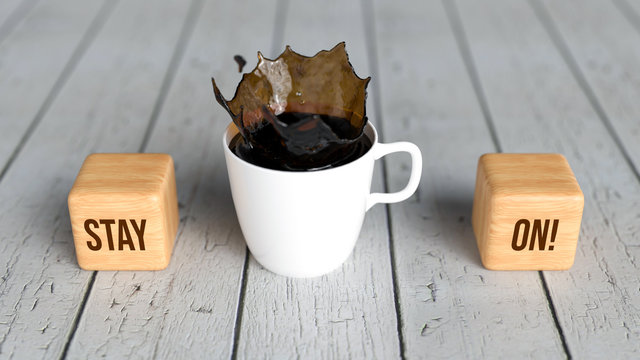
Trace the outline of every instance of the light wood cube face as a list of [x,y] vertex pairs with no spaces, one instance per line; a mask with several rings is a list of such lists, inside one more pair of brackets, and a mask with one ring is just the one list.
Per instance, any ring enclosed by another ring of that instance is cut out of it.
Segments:
[[68,203],[77,257],[80,267],[86,270],[163,270],[169,263],[179,222],[173,158],[166,154],[92,154],[87,157],[69,194]]
[[573,265],[580,228],[584,203],[583,194],[566,159],[561,154],[486,154],[479,158],[473,208],[472,223],[483,265],[491,270],[567,270]]

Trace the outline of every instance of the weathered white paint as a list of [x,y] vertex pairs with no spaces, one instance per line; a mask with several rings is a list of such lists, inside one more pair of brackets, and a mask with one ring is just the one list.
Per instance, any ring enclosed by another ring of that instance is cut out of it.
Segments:
[[[172,153],[176,162],[182,224],[170,267],[162,272],[99,272],[69,351],[69,358],[111,357],[160,358],[223,358],[231,355],[245,251],[231,202],[219,138],[229,119],[213,99],[208,76],[214,75],[229,98],[239,78],[232,55],[243,54],[252,69],[256,49],[275,57],[285,44],[271,44],[273,37],[308,55],[344,39],[359,76],[375,75],[370,88],[368,113],[386,141],[409,140],[419,144],[426,160],[422,184],[414,199],[391,207],[392,230],[406,358],[445,357],[507,357],[556,358],[565,356],[536,272],[490,272],[481,268],[469,222],[477,156],[495,151],[441,1],[398,4],[382,1],[371,3],[291,3],[286,13],[276,15],[276,3],[205,3],[160,113],[146,151]],[[84,157],[92,151],[138,151],[190,5],[186,2],[165,2],[121,1],[87,51],[0,184],[0,264],[5,264],[0,283],[0,358],[55,358],[61,354],[91,275],[76,266],[65,198]],[[570,350],[574,358],[634,357],[640,346],[640,281],[638,277],[640,185],[529,4],[525,2],[457,3],[499,140],[505,151],[554,151],[566,154],[585,193],[586,205],[576,263],[570,271],[544,273]],[[237,355],[241,357],[398,357],[399,352],[385,209],[378,205],[369,213],[355,253],[340,270],[315,280],[293,280],[275,276],[250,260]],[[4,165],[102,4],[98,2],[40,1],[0,44],[0,165]],[[636,83],[638,33],[612,5],[588,2],[577,5],[543,2],[633,161],[638,165]],[[390,190],[403,187],[408,175],[408,159],[397,157],[386,160]],[[363,17],[375,13],[374,35],[377,59],[367,59]],[[379,168],[373,183],[380,191],[382,176]],[[373,74],[372,61],[377,60],[380,74]]]
[[[640,3],[633,1],[628,2],[635,10],[637,23],[633,26],[621,11],[629,11],[624,8],[617,8],[610,2],[589,1],[585,2],[545,2],[544,3],[567,44],[581,72],[606,114],[637,170],[640,171],[640,93],[640,21]],[[581,7],[580,13],[575,11],[575,7]],[[594,24],[607,24],[598,26]]]
[[[220,139],[225,127],[232,120],[214,100],[210,77],[214,76],[227,97],[231,97],[240,78],[233,56],[241,53],[248,61],[245,71],[254,67],[256,51],[270,49],[275,8],[272,3],[226,2],[207,1],[195,20],[196,24],[147,148],[146,152],[165,152],[172,155],[175,161],[180,210],[182,221],[170,265],[166,270],[158,272],[99,272],[70,351],[71,358],[90,358],[106,355],[118,358],[229,358],[232,348],[237,306],[245,257],[245,247],[233,208]],[[260,31],[248,25],[263,20]],[[175,39],[166,43],[169,48],[175,46]]]
[[[290,279],[276,275],[264,269],[252,258],[247,273],[247,283],[239,342],[238,353],[239,358],[372,358],[391,359],[400,356],[393,293],[385,208],[377,205],[368,212],[354,252],[341,268],[321,277],[310,279]],[[323,2],[292,2],[284,17],[277,20],[284,22],[283,44],[276,44],[275,57],[287,44],[301,54],[310,56],[322,49],[329,49],[344,39],[349,57],[358,75],[364,77],[371,75],[371,68],[367,54],[363,10],[358,2],[327,1]],[[374,124],[379,123],[374,104],[376,100],[371,87],[376,85],[374,78],[368,92],[367,115]],[[378,191],[382,191],[382,174],[378,166],[374,176],[373,185]]]
[[[562,272],[544,272],[571,355],[577,358],[604,358],[613,355],[622,358],[636,357],[640,347],[640,290],[639,268],[636,259],[639,255],[640,184],[623,158],[618,148],[582,91],[531,7],[524,3],[497,1],[491,4],[460,4],[475,61],[504,150],[514,152],[561,152],[568,158],[585,195],[585,208],[575,264],[571,270]],[[582,4],[569,11],[588,13]],[[597,23],[608,22],[606,16],[600,16]]]
[[[477,161],[480,154],[496,151],[479,106],[441,1],[417,2],[411,6],[398,6],[392,1],[375,1],[375,16],[383,124],[386,140],[407,139],[418,144],[424,155],[424,171],[419,192],[411,201],[391,206],[392,230],[399,286],[406,356],[410,358],[523,358],[562,358],[564,354],[537,272],[498,272],[485,270],[481,265],[470,221]],[[408,172],[409,159],[388,160],[388,181],[392,190],[404,186]]]
[[[57,1],[45,1],[37,5],[0,44],[0,133],[2,137],[0,144],[0,169],[2,169],[54,86],[58,86],[56,82],[100,7],[100,2],[69,0],[59,0]],[[11,2],[2,2],[2,8]]]
[[[92,273],[79,269],[75,259],[67,209],[66,197],[84,157],[91,152],[136,152],[144,132],[188,6],[181,1],[169,1],[149,8],[147,1],[125,1],[119,5],[85,55],[50,109],[0,184],[0,262],[4,267],[0,293],[0,337],[3,357],[34,358],[54,358],[60,356]],[[41,21],[61,21],[61,18]],[[64,36],[55,39],[60,42]]]

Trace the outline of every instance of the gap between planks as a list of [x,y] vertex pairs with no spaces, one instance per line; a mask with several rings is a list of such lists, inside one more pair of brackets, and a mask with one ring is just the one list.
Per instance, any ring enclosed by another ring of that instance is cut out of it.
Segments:
[[487,100],[478,75],[464,29],[458,10],[454,1],[441,0],[444,7],[461,55],[464,64],[467,70],[472,86],[477,98],[484,118],[497,152],[504,152],[498,137],[494,121],[491,115]]
[[86,288],[81,302],[75,317],[72,322],[67,338],[67,340],[64,345],[63,350],[59,358],[60,359],[66,359],[70,345],[75,335],[78,325],[83,313],[85,308],[92,288],[95,282],[97,274],[97,271],[93,271],[91,275],[90,279]]
[[236,312],[236,319],[234,329],[234,334],[232,344],[231,359],[237,359],[237,355],[239,343],[243,313],[247,283],[248,282],[247,273],[249,265],[250,258],[250,254],[249,250],[247,246],[245,246],[245,255],[242,274],[241,279],[241,285],[238,298],[238,304]]
[[[638,181],[640,182],[640,172],[633,162],[627,150],[615,129],[611,121],[579,66],[561,33],[545,6],[538,0],[528,0],[529,5],[531,6],[534,12],[548,34],[552,42],[559,52],[584,95],[611,137],[623,156],[624,160],[632,171]],[[631,20],[632,26],[637,26]],[[618,5],[617,9],[622,10]],[[624,9],[631,11],[631,9]]]
[[[493,142],[496,148],[497,152],[502,153],[503,151],[488,104],[486,97],[479,78],[473,57],[457,7],[454,1],[441,0],[445,10],[465,66],[471,81],[472,85],[480,106]],[[540,282],[542,286],[544,294],[547,300],[548,307],[554,322],[558,336],[561,341],[567,360],[572,358],[565,335],[558,318],[556,309],[545,278],[543,271],[538,271]],[[629,157],[624,151],[625,158],[630,166],[632,164]],[[621,146],[617,138],[614,138],[617,144]],[[606,126],[611,132],[613,129]],[[532,2],[536,0],[529,0]]]
[[[248,279],[247,275],[249,266],[250,254],[248,247],[245,244],[245,255],[242,273],[241,276],[241,284],[238,296],[238,303],[236,311],[236,317],[234,327],[234,332],[232,342],[231,359],[237,359],[238,353],[238,349],[240,342],[241,329],[244,311],[245,298]],[[287,11],[289,7],[289,0],[278,0],[274,18],[274,25],[272,37],[271,52],[270,56],[274,58],[276,57],[284,41],[284,33]]]
[[[367,54],[371,71],[373,77],[378,79],[378,85],[373,87],[374,103],[375,113],[377,114],[380,125],[379,133],[380,141],[384,143],[384,133],[382,124],[384,121],[382,109],[380,88],[381,88],[379,65],[377,59],[377,45],[375,16],[372,9],[373,5],[370,0],[361,0],[361,5],[364,19],[363,20]],[[394,247],[393,225],[391,213],[390,204],[385,204],[385,214],[387,225],[387,233],[393,290],[394,307],[396,319],[400,359],[406,359],[406,350],[405,342],[402,330],[404,326],[401,314],[400,293],[396,262],[396,257]],[[383,192],[389,192],[388,173],[387,161],[386,157],[382,157],[380,160],[383,177]]]
[[16,27],[26,16],[34,7],[39,0],[23,0],[11,13],[7,18],[0,26],[0,44],[9,36]]
[[283,50],[280,50],[284,44],[284,32],[286,21],[287,14],[289,6],[289,0],[278,0],[276,4],[276,8],[274,20],[274,27],[272,37],[271,52],[270,56],[274,58]]
[[144,152],[148,144],[151,135],[154,129],[168,93],[173,83],[178,67],[181,62],[190,39],[204,4],[204,0],[192,0],[180,34],[166,73],[161,86],[159,94],[152,111],[149,122],[138,152]]
[[88,48],[104,25],[115,7],[116,1],[110,1],[106,0],[101,7],[92,21],[88,29],[75,49],[40,107],[18,143],[0,172],[0,183],[34,132],[54,102]]
[[[156,100],[146,129],[138,152],[144,152],[154,128],[169,90],[172,85],[178,68],[183,58],[185,51],[202,9],[205,0],[192,0],[186,17],[185,18],[166,73],[161,86],[160,91]],[[65,359],[69,348],[72,342],[79,323],[84,313],[84,309],[93,287],[97,275],[97,271],[93,271],[76,316],[74,320],[62,353],[60,359]],[[116,1],[106,1],[105,4],[112,4],[109,8],[109,14],[114,7]],[[84,52],[99,30],[97,29],[84,48]],[[100,29],[106,21],[106,16],[101,20]],[[66,77],[68,78],[73,69],[70,69]],[[2,179],[3,172],[0,176],[0,182]],[[47,109],[52,105],[48,104]],[[92,27],[89,32],[94,28]]]

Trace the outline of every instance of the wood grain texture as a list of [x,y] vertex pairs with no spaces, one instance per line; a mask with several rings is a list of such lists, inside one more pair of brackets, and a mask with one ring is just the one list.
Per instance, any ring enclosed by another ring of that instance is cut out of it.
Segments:
[[568,270],[574,261],[584,203],[584,197],[566,158],[560,154],[503,154],[485,154],[479,158],[472,217],[472,222],[482,262],[485,267],[492,270]]
[[[400,356],[393,293],[385,211],[384,206],[376,206],[368,212],[354,251],[341,268],[321,277],[309,279],[292,279],[276,275],[263,268],[252,258],[249,264],[243,313],[237,354],[239,358],[381,358],[388,359]],[[285,14],[276,20],[283,23],[283,42],[276,45],[278,55],[287,44],[302,55],[313,55],[320,50],[329,49],[341,41],[346,41],[346,50],[357,74],[366,78],[372,71],[367,55],[363,10],[357,2],[322,1],[291,2]],[[376,100],[370,86],[366,114],[374,124],[379,123],[374,104]],[[382,174],[379,168],[374,173],[373,187],[380,191],[382,182]]]
[[[169,153],[174,158],[181,216],[181,225],[169,268],[160,272],[101,272],[97,275],[94,288],[87,302],[86,309],[69,352],[71,358],[89,358],[99,356],[150,358],[228,358],[232,351],[237,308],[246,249],[233,207],[222,149],[223,131],[232,119],[214,100],[210,77],[214,76],[225,95],[230,97],[241,77],[232,56],[242,54],[252,65],[258,50],[270,48],[276,9],[273,3],[252,3],[247,1],[225,2],[207,1],[198,13],[192,36],[188,40],[172,85],[160,110],[155,127],[145,151]],[[261,22],[260,32],[249,26],[236,26]]]
[[21,358],[60,357],[71,333],[92,273],[80,270],[75,259],[66,201],[66,197],[85,156],[94,152],[135,152],[145,131],[155,99],[159,87],[173,49],[165,43],[175,43],[188,5],[179,1],[167,3],[150,9],[144,1],[128,1],[119,4],[83,58],[0,184],[0,197],[3,206],[0,212],[0,262],[4,267],[0,292],[2,354]]
[[498,135],[506,152],[560,152],[567,157],[585,196],[585,205],[581,233],[574,265],[570,271],[544,273],[569,352],[575,358],[630,357],[634,357],[640,345],[639,312],[640,299],[637,256],[640,184],[599,118],[537,17],[535,11],[525,3],[497,1],[490,5],[461,2],[460,9],[477,69],[491,109]]
[[[443,5],[440,1],[419,2],[409,6],[397,6],[393,1],[376,1],[374,5],[379,69],[376,79],[380,82],[383,127],[386,141],[405,139],[417,143],[424,155],[424,171],[418,192],[411,200],[391,206],[392,233],[406,358],[564,358],[564,353],[537,272],[497,272],[485,270],[481,265],[470,222],[476,166],[480,154],[496,151],[465,67]],[[403,187],[409,172],[409,158],[387,160],[387,178],[391,190]]]
[[[0,170],[4,167],[23,136],[28,130],[35,118],[42,116],[42,107],[48,97],[61,86],[60,77],[100,8],[100,1],[55,0],[43,2],[34,8],[21,22],[0,44],[0,132],[3,136],[0,146]],[[9,4],[2,1],[3,6]]]
[[77,258],[79,266],[86,270],[162,270],[169,264],[179,221],[173,158],[166,154],[90,154],[85,160],[77,176],[68,198],[69,210]]

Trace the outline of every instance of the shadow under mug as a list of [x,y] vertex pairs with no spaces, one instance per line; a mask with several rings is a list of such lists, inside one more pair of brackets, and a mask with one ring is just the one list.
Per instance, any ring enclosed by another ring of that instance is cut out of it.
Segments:
[[[239,131],[232,122],[227,128],[223,138],[224,150],[233,201],[241,229],[248,247],[255,259],[268,270],[281,275],[293,277],[313,277],[325,274],[339,267],[350,255],[358,238],[366,211],[378,203],[393,203],[403,201],[412,195],[418,186],[422,170],[422,157],[418,147],[410,142],[379,143],[375,127],[368,122],[363,132],[371,140],[372,146],[363,156],[349,163],[333,168],[315,171],[301,172],[274,170],[254,165],[241,159],[229,149],[230,142]],[[411,155],[412,167],[408,184],[404,189],[393,193],[370,193],[375,160],[393,152],[406,152]]]

